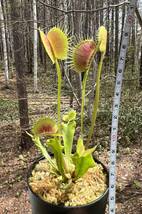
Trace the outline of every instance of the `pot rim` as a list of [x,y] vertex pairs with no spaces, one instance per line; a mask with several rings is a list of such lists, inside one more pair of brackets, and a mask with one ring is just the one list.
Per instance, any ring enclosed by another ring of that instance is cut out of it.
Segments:
[[104,196],[108,194],[109,190],[109,174],[108,170],[104,164],[99,160],[94,157],[94,160],[98,163],[100,163],[103,167],[103,168],[107,175],[107,186],[108,186],[106,190],[100,197],[93,201],[89,203],[77,206],[65,206],[53,204],[46,201],[41,198],[38,194],[34,192],[29,184],[29,181],[28,180],[31,174],[31,173],[35,166],[40,160],[45,159],[43,156],[41,156],[35,160],[31,165],[29,168],[27,175],[27,182],[29,190],[33,193],[32,194],[40,200],[41,200],[45,203],[51,206],[53,206],[57,208],[64,208],[69,209],[78,208],[82,208],[88,206],[90,206],[95,203],[102,199]]

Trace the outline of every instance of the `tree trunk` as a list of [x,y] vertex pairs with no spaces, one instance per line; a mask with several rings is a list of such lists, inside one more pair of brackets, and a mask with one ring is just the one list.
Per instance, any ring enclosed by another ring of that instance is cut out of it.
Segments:
[[125,18],[126,10],[125,5],[123,5],[122,14],[122,18],[121,31],[120,42],[119,47],[119,51],[120,51],[122,39],[124,26]]
[[140,12],[141,10],[140,11],[137,7],[136,10],[135,10],[138,21],[141,27],[142,30],[142,16]]
[[[118,37],[119,33],[119,7],[116,7],[115,12],[115,75],[117,71],[118,58],[119,50],[119,48],[118,50],[119,46],[119,35]],[[120,1],[115,2],[118,4],[119,2]]]
[[132,37],[131,41],[132,39],[131,43],[132,49],[132,54],[131,52],[132,56],[131,55],[132,59],[131,57],[132,68],[131,66],[132,75],[135,71],[135,58],[136,50],[135,52],[136,45],[136,41],[135,28],[136,24],[135,26],[135,19],[132,26]]
[[33,59],[33,40],[32,36],[29,35],[31,35],[33,31],[32,30],[33,26],[31,25],[34,24],[28,21],[28,20],[32,19],[32,11],[31,0],[25,0],[23,1],[24,9],[23,15],[25,20],[26,21],[27,21],[25,28],[25,34],[24,38],[25,52],[26,61],[27,71],[28,73],[32,74],[33,70],[33,63],[32,65]]
[[2,4],[1,0],[0,1],[0,17],[1,23],[2,39],[3,47],[4,63],[4,71],[5,81],[5,85],[7,88],[9,83],[9,79],[8,64],[8,59],[7,50],[6,35],[5,29],[4,18],[2,6]]
[[[79,37],[83,36],[81,34],[82,32],[80,31],[81,25],[81,15],[80,13],[76,13],[74,14],[73,15],[73,22],[74,28],[73,26],[74,31],[73,34],[78,36]],[[80,74],[75,73],[74,75],[77,77],[75,77],[76,79],[76,83],[75,87],[77,88],[77,93],[80,100],[81,100],[81,90],[82,86],[81,79],[81,74],[79,73]],[[74,0],[73,3],[73,8],[71,9],[75,9],[80,7],[80,3],[79,2]]]
[[[100,26],[103,25],[104,21],[103,19],[104,15],[102,14],[104,14],[103,10],[100,10]],[[102,8],[103,8],[104,1],[103,3],[103,1],[99,1],[99,7]]]
[[142,45],[141,47],[141,53],[140,66],[140,70],[139,75],[140,73],[139,82],[141,91],[142,89]]
[[[44,10],[43,14],[44,24],[44,29],[46,26],[47,21],[48,17],[48,14],[46,10],[46,6],[44,4],[44,9],[42,10]],[[47,70],[47,54],[44,50],[44,71],[46,74]],[[43,1],[46,3],[46,0]]]
[[27,149],[32,145],[30,144],[31,140],[30,138],[26,133],[26,131],[29,131],[29,127],[28,108],[27,95],[25,79],[24,75],[25,73],[25,61],[23,43],[23,37],[22,39],[23,32],[21,32],[21,23],[16,20],[19,20],[21,17],[20,11],[21,7],[21,2],[18,0],[12,0],[14,1],[10,1],[11,7],[11,17],[14,22],[15,20],[15,23],[12,30],[13,32],[13,39],[14,55],[16,71],[17,91],[18,98],[19,114],[20,119],[21,137],[21,146],[23,149]]
[[[106,54],[105,67],[105,69],[106,73],[109,69],[110,72],[110,11],[111,11],[109,7],[107,11],[106,23],[107,33],[108,31],[107,40],[107,50]],[[111,1],[107,0],[107,4],[108,8],[110,4],[110,2]]]
[[112,21],[111,20],[111,25],[110,36],[111,34],[110,40],[111,38],[110,45],[110,61],[111,71],[114,71],[114,60],[115,62],[114,57],[114,9],[112,9],[111,19]]
[[33,46],[34,52],[34,92],[37,92],[38,91],[37,78],[37,71],[38,67],[37,60],[37,38],[38,40],[37,35],[38,37],[37,32],[37,9],[36,0],[33,0],[33,10],[34,26],[34,48]]

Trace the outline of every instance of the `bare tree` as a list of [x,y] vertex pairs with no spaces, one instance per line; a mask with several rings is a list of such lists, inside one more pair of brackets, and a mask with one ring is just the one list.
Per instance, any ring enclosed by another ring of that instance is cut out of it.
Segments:
[[31,73],[32,75],[33,69],[33,35],[32,37],[33,33],[33,23],[30,21],[28,20],[32,20],[33,16],[32,18],[32,1],[30,0],[24,0],[23,3],[24,10],[22,11],[24,18],[24,19],[26,22],[24,31],[25,35],[23,39],[24,39],[25,54],[27,67],[28,68],[27,70],[28,72],[26,73]]
[[34,48],[33,46],[34,52],[34,56],[33,60],[34,64],[34,92],[37,92],[38,90],[37,75],[38,64],[37,61],[37,41],[38,37],[36,36],[38,36],[37,31],[37,9],[36,0],[33,0],[33,11],[34,27]]
[[[115,10],[115,74],[117,69],[118,58],[119,48],[118,50],[119,46],[119,7],[116,7]],[[119,0],[117,0],[116,2],[118,5],[119,1]]]
[[5,86],[8,87],[9,79],[8,64],[8,59],[7,50],[6,35],[5,29],[4,18],[2,6],[2,4],[1,0],[0,1],[0,16],[1,24],[2,38],[3,48],[4,64],[4,70],[5,82]]
[[18,98],[19,112],[20,121],[21,135],[21,144],[22,148],[29,148],[30,144],[30,139],[26,133],[26,131],[29,131],[29,125],[28,108],[27,95],[25,79],[25,61],[23,45],[23,41],[22,37],[23,33],[21,31],[21,23],[18,21],[16,20],[20,20],[21,16],[20,11],[21,13],[21,1],[17,0],[12,0],[14,1],[10,1],[11,7],[11,17],[15,22],[13,26],[13,38],[14,46],[13,44],[14,50],[14,54],[16,71],[17,91]]
[[142,45],[141,48],[141,53],[140,66],[140,73],[139,71],[140,75],[139,81],[140,87],[141,90],[142,88]]

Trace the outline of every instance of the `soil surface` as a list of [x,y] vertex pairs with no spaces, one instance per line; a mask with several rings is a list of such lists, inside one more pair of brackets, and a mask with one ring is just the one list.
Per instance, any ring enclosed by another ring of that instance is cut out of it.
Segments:
[[[23,150],[21,153],[21,148],[19,147],[20,137],[19,123],[16,115],[14,119],[13,116],[15,109],[11,114],[11,120],[1,121],[0,126],[1,130],[0,135],[0,196],[0,214],[31,214],[31,207],[29,201],[26,178],[28,168],[39,155],[36,151],[34,147],[30,148],[28,152]],[[116,200],[117,214],[142,214],[142,149],[141,138],[135,145],[131,144],[126,147],[119,145],[119,149],[117,159],[117,189]],[[13,88],[4,90],[1,87],[0,94],[0,99],[16,100],[15,87],[14,85]],[[99,155],[99,159],[108,167],[109,153],[106,147]],[[30,105],[33,101],[41,103],[38,99],[34,100],[34,94],[30,100]],[[38,110],[33,106],[30,115]],[[6,112],[3,112],[3,117]],[[42,109],[44,111],[44,105]]]

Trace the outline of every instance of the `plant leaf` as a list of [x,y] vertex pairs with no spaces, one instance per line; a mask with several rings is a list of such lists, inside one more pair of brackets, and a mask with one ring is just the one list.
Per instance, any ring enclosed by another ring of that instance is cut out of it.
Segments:
[[95,166],[95,162],[92,156],[92,154],[87,154],[89,155],[79,157],[76,153],[73,158],[73,161],[75,165],[75,178],[77,179],[81,177],[86,173],[88,169]]
[[71,54],[71,64],[73,69],[78,72],[78,73],[87,71],[89,68],[93,60],[93,58],[95,54],[96,50],[96,46],[95,42],[91,39],[86,39],[88,40],[83,40],[76,45],[73,49],[72,53]]
[[63,121],[68,122],[69,122],[76,119],[76,111],[72,109],[73,110],[71,110],[66,114],[63,116]]
[[88,155],[93,153],[95,150],[97,146],[94,147],[89,149],[85,150],[85,147],[83,143],[83,140],[80,136],[77,143],[76,153],[77,153],[80,158],[81,156],[84,157]]
[[68,124],[62,123],[62,130],[63,138],[64,148],[65,154],[69,159],[72,151],[72,149],[73,139],[75,131],[76,122],[74,121],[69,122]]
[[92,154],[96,148],[96,147],[85,150],[85,147],[83,143],[83,140],[80,136],[77,143],[76,152],[72,157],[73,162],[75,165],[75,177],[76,179],[82,176],[86,173],[88,169],[94,166],[95,166],[95,162],[92,156]]
[[63,146],[61,144],[59,139],[58,138],[55,138],[47,140],[47,145],[52,148],[54,154],[55,160],[56,158],[56,163],[58,167],[60,174],[64,176],[64,163],[62,149],[63,151]]
[[85,151],[85,149],[82,138],[80,137],[77,142],[77,144],[76,153],[77,153],[79,157],[83,156],[83,155]]
[[98,36],[99,48],[100,52],[105,53],[106,52],[107,40],[107,31],[105,27],[104,26],[100,26],[98,30]]
[[69,45],[67,34],[64,32],[58,27],[54,27],[50,29],[50,30],[47,34],[47,38],[52,48],[52,50],[56,59],[60,59],[63,60],[67,58],[68,52],[68,47]]
[[88,155],[93,153],[95,151],[96,147],[95,147],[85,150],[83,155],[84,157]]
[[54,54],[52,50],[52,48],[46,34],[44,34],[44,32],[39,29],[39,33],[40,33],[41,40],[48,55],[53,63],[54,65],[55,61],[55,57]]
[[30,134],[27,132],[27,134],[31,137],[33,142],[34,142],[36,146],[42,154],[47,160],[56,171],[57,171],[57,167],[53,161],[52,160],[46,149],[42,144],[39,137],[38,136],[34,136]]
[[64,159],[65,173],[70,175],[71,178],[71,176],[75,170],[75,164],[74,166],[73,162],[71,158],[70,159],[64,155],[63,159]]
[[56,134],[58,129],[58,127],[55,121],[48,117],[43,117],[41,118],[37,121],[36,122],[33,127],[32,130],[32,132],[35,136],[48,135]]

